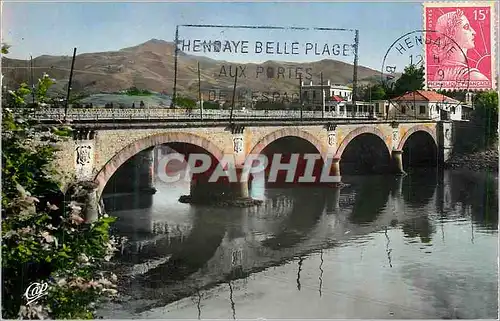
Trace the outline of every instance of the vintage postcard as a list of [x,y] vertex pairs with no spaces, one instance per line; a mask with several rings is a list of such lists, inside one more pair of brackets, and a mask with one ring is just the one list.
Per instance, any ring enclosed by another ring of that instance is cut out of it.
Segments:
[[433,2],[424,4],[424,30],[426,30],[425,62],[426,74],[426,86],[430,89],[457,90],[487,90],[496,88],[497,83],[495,67],[496,63],[496,36],[495,31],[497,25],[494,2],[445,3]]
[[78,1],[2,0],[1,65],[2,145],[2,319],[168,319],[276,320],[297,319],[498,319],[498,159],[498,98],[497,37],[498,1],[485,2],[365,1],[242,2],[107,0]]

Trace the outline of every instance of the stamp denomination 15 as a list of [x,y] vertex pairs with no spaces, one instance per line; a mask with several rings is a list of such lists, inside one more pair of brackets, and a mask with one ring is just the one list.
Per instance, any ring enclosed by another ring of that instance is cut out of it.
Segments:
[[496,22],[495,7],[493,2],[455,2],[451,3],[435,2],[433,3],[424,3],[424,30],[436,30],[436,33],[429,35],[435,39],[425,44],[424,60],[426,71],[426,86],[430,89],[460,90],[465,87],[469,90],[496,90],[496,43],[495,30]]

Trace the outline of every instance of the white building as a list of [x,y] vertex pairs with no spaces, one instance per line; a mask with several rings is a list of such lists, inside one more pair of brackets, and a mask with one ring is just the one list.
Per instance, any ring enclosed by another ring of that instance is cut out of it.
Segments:
[[433,91],[417,90],[418,91],[408,92],[401,96],[392,99],[388,102],[378,103],[384,106],[384,115],[388,112],[390,118],[413,118],[422,119],[443,120],[447,119],[452,120],[462,120],[462,103],[457,100]]
[[326,102],[326,106],[325,110],[329,112],[334,112],[337,117],[345,118],[352,117],[366,117],[371,118],[377,116],[377,105],[373,102],[368,102],[356,101],[355,106],[352,102],[343,101],[339,101],[339,96],[334,96],[331,100]]
[[[309,84],[302,83],[302,92],[303,102],[306,103],[308,102],[321,104],[322,97],[324,97],[325,101],[330,101],[332,96],[337,96],[348,102],[352,101],[352,89],[346,86],[337,84],[331,84],[330,79],[323,86],[320,84],[313,84],[312,80]],[[321,90],[323,89],[323,95]]]
[[315,85],[311,82],[307,84],[302,83],[302,95],[304,104],[314,107],[315,110],[322,110],[322,98],[324,102],[324,108],[326,112],[334,112],[336,116],[341,118],[356,117],[373,117],[376,104],[372,102],[372,103],[357,101],[354,106],[352,102],[353,95],[352,90],[350,87],[338,84],[333,84],[328,80],[325,85],[317,84]]

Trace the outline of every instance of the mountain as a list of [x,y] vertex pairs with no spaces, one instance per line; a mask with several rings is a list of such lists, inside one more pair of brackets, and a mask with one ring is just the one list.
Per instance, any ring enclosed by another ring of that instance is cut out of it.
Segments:
[[[199,61],[201,72],[201,88],[204,93],[214,89],[232,90],[234,83],[234,73],[236,67],[240,73],[237,84],[238,88],[245,88],[261,92],[297,92],[299,81],[296,77],[297,68],[301,68],[304,72],[310,67],[315,78],[314,83],[319,83],[319,72],[322,71],[324,82],[330,79],[331,83],[348,84],[352,82],[353,65],[330,59],[306,63],[292,63],[281,61],[268,61],[261,64],[249,63],[230,67],[231,63],[179,52],[178,61],[177,88],[179,94],[196,97],[198,90],[198,76],[197,65]],[[139,45],[115,51],[80,54],[76,56],[72,86],[72,93],[82,93],[89,94],[115,92],[133,87],[172,94],[174,82],[174,43],[161,40],[152,39]],[[36,80],[45,72],[58,81],[53,90],[59,93],[65,93],[71,66],[72,56],[55,56],[43,55],[33,59],[33,72]],[[2,64],[5,84],[10,88],[20,83],[30,81],[29,61],[2,57]],[[380,78],[379,71],[359,66],[358,77],[360,83],[373,82]],[[280,78],[272,80],[268,79],[269,75]],[[275,72],[268,73],[268,69]],[[304,78],[305,83],[310,82]],[[241,70],[245,70],[244,76]]]

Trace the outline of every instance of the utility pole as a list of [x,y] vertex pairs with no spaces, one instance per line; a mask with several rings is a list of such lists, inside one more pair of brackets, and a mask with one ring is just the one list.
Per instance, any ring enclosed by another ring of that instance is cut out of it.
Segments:
[[178,30],[179,26],[176,26],[175,38],[174,61],[174,79],[173,94],[171,104],[171,108],[175,108],[175,106],[177,95],[177,78],[178,58]]
[[200,117],[202,121],[203,119],[203,105],[201,91],[201,80],[200,65],[199,60],[197,64],[198,68],[198,85],[199,95],[200,111]]
[[369,87],[369,107],[370,117],[375,116],[375,111],[373,110],[372,99],[372,88],[370,84]]
[[320,76],[321,86],[321,90],[322,108],[322,119],[324,119],[325,113],[325,96],[323,84],[323,75],[321,71]]
[[413,92],[413,102],[414,114],[414,118],[417,119],[416,101],[415,92],[414,90]]
[[354,51],[353,82],[353,93],[352,97],[353,111],[353,117],[355,117],[355,114],[357,110],[357,106],[356,101],[357,101],[357,97],[358,67],[358,58],[359,36],[359,31],[357,28],[355,31],[354,47]]
[[31,55],[30,56],[30,69],[31,79],[32,97],[32,104],[34,107],[35,103],[35,89],[34,78],[33,63],[33,59]]
[[234,107],[235,101],[235,95],[237,83],[238,74],[238,70],[236,67],[235,79],[234,84],[232,97],[232,101],[230,113],[230,124],[232,124],[233,114]]
[[66,101],[65,104],[64,121],[66,121],[67,117],[67,108],[68,110],[70,96],[71,86],[73,74],[75,60],[77,48],[75,47],[74,49],[71,67],[68,85]]
[[355,41],[354,50],[355,48],[354,56],[353,85],[353,104],[356,105],[357,96],[357,92],[358,72],[358,57],[359,37],[359,30],[355,29]]
[[300,110],[300,118],[302,122],[303,114],[303,106],[302,89],[302,74],[300,74],[299,77],[299,92]]

